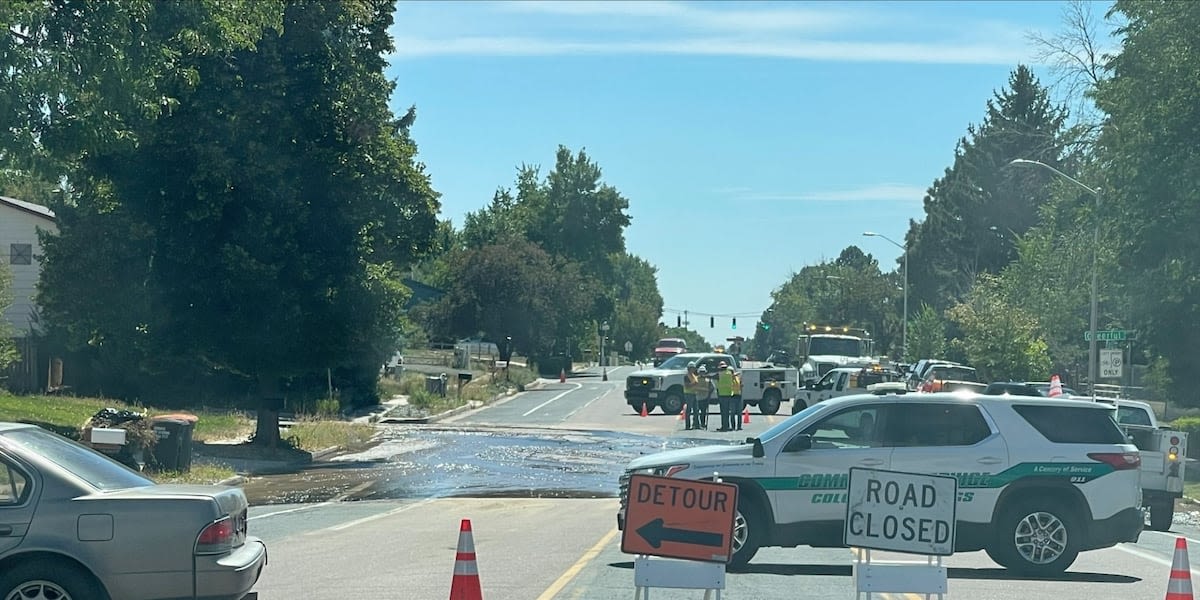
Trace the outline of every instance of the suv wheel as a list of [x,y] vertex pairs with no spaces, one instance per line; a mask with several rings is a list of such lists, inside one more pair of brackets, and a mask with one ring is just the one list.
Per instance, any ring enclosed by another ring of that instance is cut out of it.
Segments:
[[682,394],[676,391],[672,391],[667,394],[662,401],[661,408],[663,413],[671,415],[678,414],[682,411],[684,403]]
[[746,494],[740,492],[738,496],[738,503],[733,532],[732,547],[733,556],[729,564],[731,568],[741,567],[749,563],[762,544],[765,533],[765,528],[763,524],[762,508]]
[[781,394],[779,390],[775,389],[766,389],[758,405],[760,413],[764,415],[773,415],[778,412],[781,404]]
[[1052,575],[1063,572],[1073,563],[1079,552],[1081,530],[1076,524],[1076,519],[1067,503],[1044,500],[1032,500],[1019,503],[1004,511],[997,525],[995,538],[985,551],[996,562],[1008,569],[1018,573],[1039,576]]

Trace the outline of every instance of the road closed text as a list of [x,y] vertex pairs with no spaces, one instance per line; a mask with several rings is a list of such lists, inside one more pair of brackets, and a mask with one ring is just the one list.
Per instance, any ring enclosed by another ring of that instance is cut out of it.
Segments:
[[845,528],[845,538],[848,545],[859,547],[929,554],[948,554],[953,552],[955,517],[956,482],[951,478],[883,471],[852,469]]

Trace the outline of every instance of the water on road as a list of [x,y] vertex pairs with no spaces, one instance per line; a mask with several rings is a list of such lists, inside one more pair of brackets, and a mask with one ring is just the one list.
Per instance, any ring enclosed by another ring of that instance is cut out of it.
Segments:
[[617,432],[495,427],[395,426],[384,429],[379,443],[362,452],[343,455],[297,472],[256,477],[243,486],[253,504],[303,503],[342,500],[465,497],[523,497],[544,498],[567,497],[603,498],[616,496],[618,478],[628,462],[638,456],[663,450],[713,443],[709,440],[648,436]]

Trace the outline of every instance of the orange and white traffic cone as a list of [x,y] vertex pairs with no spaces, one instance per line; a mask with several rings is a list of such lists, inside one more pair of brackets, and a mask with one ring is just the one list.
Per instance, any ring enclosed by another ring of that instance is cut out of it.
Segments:
[[645,402],[644,401],[640,412],[640,416],[643,417],[647,417],[648,413],[647,406]]
[[471,523],[469,519],[462,519],[461,524],[451,589],[449,600],[482,600],[481,587],[476,560]]
[[1182,537],[1177,537],[1173,561],[1166,593],[1165,600],[1194,600],[1187,549],[1186,539]]
[[1058,375],[1053,375],[1051,378],[1050,388],[1048,394],[1049,397],[1054,397],[1061,396],[1063,393],[1061,380]]
[[677,420],[684,420],[686,419],[687,407],[686,402],[682,407],[679,416]]
[[745,424],[750,424],[750,414],[747,406],[744,409],[742,423]]
[[565,383],[566,381],[565,368],[560,370],[560,383]]

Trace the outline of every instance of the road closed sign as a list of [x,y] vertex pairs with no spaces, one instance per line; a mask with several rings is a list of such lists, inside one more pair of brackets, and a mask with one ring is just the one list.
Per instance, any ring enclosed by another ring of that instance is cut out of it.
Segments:
[[732,484],[643,475],[633,475],[630,481],[625,525],[623,530],[621,548],[626,553],[700,561],[727,563],[732,555],[732,537],[737,504],[738,487]]
[[843,540],[847,546],[928,555],[949,555],[953,553],[955,534],[957,480],[953,477],[858,468],[850,468],[847,510]]

